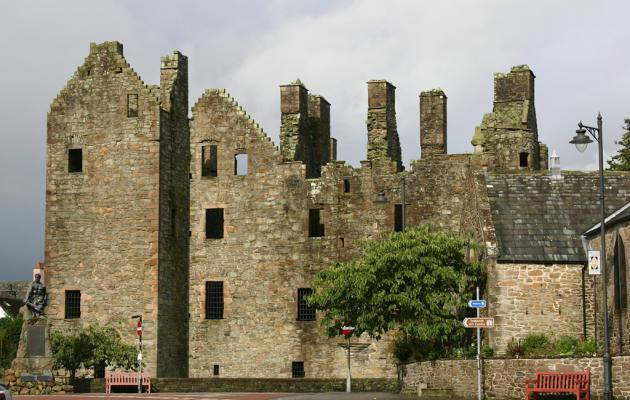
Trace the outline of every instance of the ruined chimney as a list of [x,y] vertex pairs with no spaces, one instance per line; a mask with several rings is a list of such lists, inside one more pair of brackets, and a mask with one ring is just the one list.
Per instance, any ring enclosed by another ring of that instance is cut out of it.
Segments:
[[172,112],[173,102],[177,100],[176,108],[179,113],[184,112],[187,117],[188,110],[188,62],[187,57],[177,51],[171,54],[161,57],[160,78],[160,97],[162,108],[168,112]]
[[548,161],[549,159],[548,150],[548,146],[547,145],[540,142],[539,143],[539,154],[540,170],[547,170],[549,167]]
[[333,138],[331,138],[330,141],[330,156],[329,154],[330,161],[336,161],[337,159],[337,139]]
[[367,156],[368,160],[388,159],[396,162],[398,171],[402,170],[400,143],[396,125],[395,102],[395,86],[384,80],[371,80],[367,82],[368,86],[368,112],[367,119],[368,141],[368,152]]
[[494,103],[500,103],[518,101],[530,101],[532,105],[534,102],[534,84],[535,76],[526,64],[512,67],[510,73],[495,73],[494,79],[495,83],[494,88]]
[[299,161],[306,162],[307,140],[309,123],[308,118],[308,91],[299,79],[291,83],[280,87],[281,97],[281,122],[280,135],[281,153],[284,161]]
[[326,164],[331,161],[330,156],[330,103],[324,97],[317,95],[308,95],[308,111],[311,136],[312,143],[309,147],[311,148],[311,160],[313,164],[312,171],[316,178],[321,176],[321,166]]
[[447,154],[447,97],[441,89],[434,89],[420,93],[420,134],[421,152],[422,158],[428,158],[435,154]]

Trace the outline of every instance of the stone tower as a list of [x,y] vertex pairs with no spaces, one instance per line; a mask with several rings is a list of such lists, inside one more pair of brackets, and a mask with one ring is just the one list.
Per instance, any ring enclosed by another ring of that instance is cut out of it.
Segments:
[[187,58],[178,52],[162,58],[161,87],[145,85],[123,57],[123,45],[117,42],[106,42],[101,44],[91,44],[88,56],[53,102],[48,115],[45,260],[47,267],[47,282],[52,298],[48,314],[55,330],[67,330],[96,323],[113,325],[129,344],[137,341],[132,314],[143,314],[145,359],[148,374],[155,376],[188,376],[188,301],[189,137],[187,114]]
[[484,115],[481,125],[476,128],[472,141],[475,154],[481,154],[487,159],[490,167],[502,170],[540,170],[540,155],[534,98],[534,75],[527,65],[514,66],[509,73],[496,73],[494,77],[494,101],[493,112]]
[[441,89],[434,89],[420,93],[420,138],[422,158],[428,158],[435,154],[447,154],[447,97]]
[[372,80],[367,82],[368,86],[368,111],[367,118],[368,144],[367,157],[369,161],[378,160],[390,160],[396,163],[398,172],[402,170],[401,149],[397,129],[395,107],[395,86],[384,80]]

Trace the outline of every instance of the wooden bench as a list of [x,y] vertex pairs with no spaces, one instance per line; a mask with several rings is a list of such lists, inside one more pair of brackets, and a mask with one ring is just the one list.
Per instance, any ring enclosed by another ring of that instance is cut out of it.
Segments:
[[531,395],[535,393],[542,393],[551,395],[564,394],[574,394],[577,400],[590,400],[590,369],[585,371],[571,372],[536,372],[534,380],[525,380],[526,396],[526,400],[533,400]]
[[[105,376],[105,385],[106,393],[111,393],[112,386],[138,386],[138,380],[139,376],[138,372],[128,372],[106,371]],[[142,387],[147,386],[147,393],[151,393],[151,388],[150,377],[143,374],[142,379]]]

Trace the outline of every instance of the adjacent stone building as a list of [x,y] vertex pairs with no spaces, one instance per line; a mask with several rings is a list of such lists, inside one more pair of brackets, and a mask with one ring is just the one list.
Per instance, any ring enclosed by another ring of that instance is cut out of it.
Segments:
[[[487,338],[500,353],[511,338],[554,325],[556,331],[573,335],[594,334],[592,282],[583,272],[585,257],[579,234],[596,220],[597,200],[579,194],[596,186],[596,175],[586,173],[566,174],[564,179],[551,181],[546,170],[546,147],[539,142],[534,105],[534,76],[527,66],[514,67],[510,73],[496,75],[493,113],[485,115],[473,138],[474,154],[447,154],[446,95],[440,89],[420,93],[420,138],[422,158],[404,168],[396,122],[394,85],[384,80],[368,81],[366,160],[357,168],[336,160],[336,141],[331,137],[330,104],[323,96],[312,95],[300,80],[281,86],[280,149],[225,89],[209,89],[196,101],[188,118],[187,57],[177,52],[162,58],[160,86],[146,86],[124,59],[120,42],[92,43],[89,55],[54,101],[48,116],[46,211],[46,284],[53,295],[48,314],[56,330],[94,323],[112,323],[129,343],[136,340],[131,315],[143,314],[146,370],[153,376],[230,377],[290,377],[337,378],[345,376],[345,355],[341,339],[327,339],[316,311],[305,302],[313,275],[333,262],[358,257],[357,240],[425,222],[470,235],[483,246],[490,277],[486,292],[497,327]],[[358,338],[352,347],[355,377],[396,377],[396,366],[385,341]],[[611,211],[629,200],[630,174],[610,174]]]

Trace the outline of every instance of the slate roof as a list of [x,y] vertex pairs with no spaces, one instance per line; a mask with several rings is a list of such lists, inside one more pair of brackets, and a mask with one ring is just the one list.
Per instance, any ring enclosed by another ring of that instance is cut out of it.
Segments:
[[[564,171],[562,180],[554,181],[546,173],[534,174],[511,174],[487,173],[485,177],[494,227],[497,240],[499,262],[564,263],[581,263],[586,261],[581,235],[599,219],[599,182],[597,173],[569,172]],[[606,173],[605,180],[606,187],[605,194],[606,214],[612,213],[630,200],[630,173]]]
[[[618,223],[630,220],[630,201],[605,218],[605,222],[604,224],[606,228],[614,226]],[[595,236],[600,234],[600,227],[601,223],[597,223],[582,234],[587,237]]]

